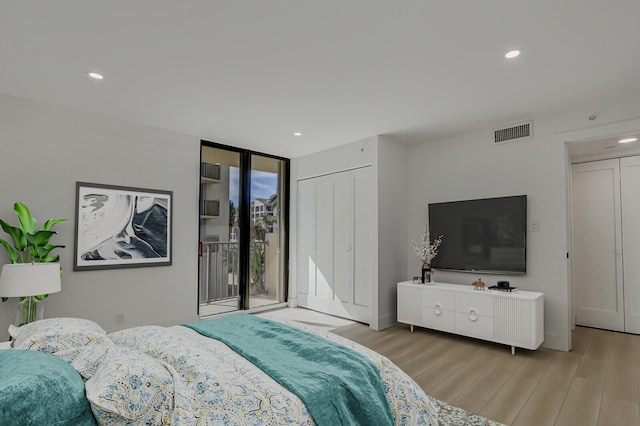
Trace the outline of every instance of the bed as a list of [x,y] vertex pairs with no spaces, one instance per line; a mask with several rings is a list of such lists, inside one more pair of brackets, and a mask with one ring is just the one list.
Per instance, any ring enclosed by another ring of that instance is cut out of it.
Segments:
[[265,425],[288,424],[297,425],[373,424],[424,425],[453,424],[494,425],[490,421],[447,405],[425,395],[415,382],[386,358],[356,343],[327,331],[291,321],[259,318],[245,313],[197,323],[171,327],[149,326],[131,328],[108,334],[95,322],[76,318],[57,318],[38,321],[10,331],[14,341],[14,350],[0,351],[0,424],[88,425],[92,424]]

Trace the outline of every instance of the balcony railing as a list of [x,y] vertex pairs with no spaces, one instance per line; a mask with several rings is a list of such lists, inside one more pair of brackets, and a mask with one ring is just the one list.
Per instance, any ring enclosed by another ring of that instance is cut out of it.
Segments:
[[[202,242],[202,251],[200,259],[200,304],[204,305],[237,298],[239,289],[238,270],[238,242]],[[265,292],[265,250],[268,242],[260,241],[252,241],[250,256],[250,286],[252,294],[259,294]]]

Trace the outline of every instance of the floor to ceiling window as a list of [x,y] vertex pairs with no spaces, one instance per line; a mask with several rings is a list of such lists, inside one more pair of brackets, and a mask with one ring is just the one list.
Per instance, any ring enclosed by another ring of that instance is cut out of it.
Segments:
[[251,245],[249,261],[250,278],[249,283],[249,307],[255,307],[263,305],[281,302],[285,301],[284,273],[286,266],[286,230],[287,222],[285,216],[286,209],[280,206],[286,206],[282,200],[286,199],[286,187],[284,177],[288,175],[288,161],[281,159],[255,154],[251,154],[250,159],[251,166],[250,175],[250,235]]
[[199,316],[205,316],[285,302],[288,278],[287,274],[288,244],[288,200],[289,160],[277,157],[203,141],[201,148],[199,308]]

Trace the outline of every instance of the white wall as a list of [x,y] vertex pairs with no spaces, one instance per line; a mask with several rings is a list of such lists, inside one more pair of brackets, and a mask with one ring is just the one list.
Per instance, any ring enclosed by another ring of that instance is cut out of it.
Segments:
[[295,165],[295,177],[292,170],[291,181],[313,177],[350,169],[367,165],[375,165],[377,158],[377,153],[378,137],[372,137],[302,157],[291,160]]
[[[70,220],[54,227],[60,233],[51,241],[67,246],[59,252],[63,269],[62,292],[50,295],[44,302],[45,317],[62,316],[84,317],[97,321],[107,330],[152,323],[167,325],[197,320],[197,270],[199,142],[197,138],[103,117],[98,117],[73,110],[0,95],[0,170],[3,177],[0,181],[0,217],[15,225],[19,224],[12,208],[15,201],[23,201],[42,225],[45,219],[62,217]],[[73,272],[75,196],[75,181],[93,182],[173,191],[173,266]],[[8,339],[7,326],[13,319],[13,309],[18,299],[12,299],[0,304],[0,341]],[[116,324],[116,313],[126,313],[127,322],[124,326]],[[0,248],[0,265],[9,262],[5,250]],[[3,240],[9,237],[2,232]]]
[[[16,201],[25,202],[39,220],[64,216],[70,220],[55,227],[61,233],[55,241],[68,246],[60,252],[64,271],[62,292],[50,296],[45,302],[45,316],[79,316],[95,320],[108,330],[122,328],[114,322],[116,312],[127,312],[127,326],[153,323],[170,324],[197,320],[197,258],[199,142],[197,138],[76,111],[0,95],[0,218],[13,221],[12,205]],[[384,138],[373,137],[292,161],[291,196],[290,269],[295,272],[296,183],[298,179],[369,164],[377,168],[376,159],[383,163],[388,152],[392,167],[380,169],[379,176],[388,178],[389,187],[382,181],[375,214],[385,217],[398,213],[399,223],[406,220],[406,232],[394,231],[395,239],[382,230],[376,239],[394,241],[381,250],[393,250],[388,264],[404,263],[403,280],[416,275],[420,265],[409,249],[408,235],[418,238],[426,221],[427,204],[431,202],[519,194],[529,195],[529,222],[540,220],[540,232],[528,234],[528,274],[509,279],[516,287],[545,292],[545,346],[567,350],[570,343],[570,293],[567,270],[567,160],[564,142],[586,140],[639,128],[625,125],[624,120],[640,117],[640,98],[534,117],[535,139],[496,146],[491,143],[492,128],[505,123],[492,123],[483,130],[387,152]],[[72,272],[75,181],[82,181],[170,190],[174,191],[173,265],[168,267]],[[0,305],[0,341],[7,338],[6,327],[12,320],[16,299]],[[436,272],[436,280],[468,284],[477,277],[466,274]],[[379,295],[382,309],[392,310],[396,298],[384,284]],[[295,275],[291,272],[289,297],[295,297]],[[404,179],[407,193],[390,190]],[[599,117],[595,124],[586,118],[595,111]],[[0,265],[8,261],[3,248],[0,252]],[[400,216],[404,197],[407,217]],[[406,167],[397,167],[406,155]],[[489,283],[498,277],[485,277]]]
[[[567,326],[560,320],[561,308],[553,309],[554,300],[567,303],[557,291],[566,285],[564,276],[557,277],[547,273],[550,263],[566,261],[566,247],[554,241],[550,224],[555,221],[547,207],[551,193],[555,188],[551,179],[553,162],[548,161],[551,155],[550,135],[537,120],[535,124],[536,139],[513,142],[494,146],[491,138],[492,130],[488,129],[449,139],[411,147],[409,151],[409,191],[411,195],[408,202],[410,235],[417,239],[427,221],[427,205],[431,203],[527,194],[528,213],[527,276],[510,277],[435,271],[434,281],[462,284],[470,284],[481,276],[488,285],[494,285],[497,279],[508,279],[511,284],[523,289],[545,293],[546,344],[556,335],[565,335]],[[410,250],[408,275],[418,275],[420,264],[414,252]],[[540,222],[540,232],[530,232],[530,226],[535,220]],[[561,342],[552,345],[560,348]],[[558,247],[555,251],[551,249],[552,245]]]
[[377,312],[371,325],[375,329],[383,329],[396,323],[397,317],[397,283],[408,279],[405,273],[406,269],[407,247],[408,211],[407,207],[408,198],[407,146],[395,143],[381,136],[378,145],[378,250],[377,262],[378,271]]
[[[427,220],[427,207],[428,203],[524,194],[528,196],[527,275],[507,277],[511,284],[525,290],[538,291],[545,293],[545,347],[569,351],[571,318],[568,248],[567,169],[568,163],[565,142],[596,136],[604,133],[591,130],[609,123],[614,123],[640,115],[640,99],[603,105],[596,126],[587,119],[592,110],[587,107],[566,112],[529,117],[534,119],[534,139],[497,145],[492,142],[493,129],[503,123],[463,135],[411,146],[408,153],[408,188],[409,192],[408,211],[409,234],[418,239]],[[470,285],[480,275],[474,274],[435,271],[435,281]],[[407,259],[407,276],[417,275],[421,265],[411,249]],[[482,274],[482,279],[490,285],[506,277]],[[530,232],[533,221],[539,221],[540,232]],[[571,130],[585,128],[581,133]]]
[[375,164],[377,156],[377,137],[372,137],[331,149],[302,157],[291,159],[290,166],[290,223],[289,242],[290,262],[289,287],[288,296],[289,306],[297,307],[297,290],[296,275],[297,261],[296,257],[297,249],[297,226],[298,222],[297,215],[297,192],[298,180],[324,175],[335,172],[347,170],[366,165],[373,165],[375,174]]
[[[407,158],[407,147],[380,136],[366,139],[321,152],[298,158],[292,161],[291,192],[292,196],[291,233],[291,270],[296,271],[297,205],[297,180],[345,170],[365,165],[371,165],[376,181],[373,205],[378,206],[371,213],[371,223],[376,225],[372,239],[373,251],[376,255],[374,265],[376,272],[373,276],[372,288],[377,290],[372,294],[370,327],[377,330],[388,327],[396,323],[396,294],[397,282],[405,280],[406,256],[406,249],[405,245],[407,225],[407,174],[406,170]],[[295,306],[296,285],[295,280],[296,273],[291,273],[290,278],[290,304]]]

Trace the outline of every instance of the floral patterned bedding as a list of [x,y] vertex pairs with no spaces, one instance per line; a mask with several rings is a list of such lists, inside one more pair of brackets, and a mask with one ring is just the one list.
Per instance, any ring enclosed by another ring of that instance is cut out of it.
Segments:
[[[377,365],[386,384],[385,376],[399,379],[394,383],[407,383],[407,386],[414,391],[424,395],[422,391],[416,383],[394,364],[385,357],[374,351],[348,339],[337,335],[327,330],[292,321],[287,321],[272,317],[268,319],[282,322],[309,332],[326,338],[330,340],[348,347],[361,353],[373,361]],[[505,426],[499,423],[443,402],[430,396],[426,395],[431,407],[436,409],[437,415],[437,424],[444,426]],[[395,414],[397,411],[392,404],[392,410]],[[383,371],[387,371],[388,376],[384,375]],[[397,425],[402,423],[398,421],[396,416]],[[410,421],[405,424],[413,424]]]
[[[252,364],[220,342],[203,336],[190,329],[179,326],[167,328],[152,326],[129,329],[113,333],[109,336],[118,345],[139,350],[168,364],[176,370],[184,386],[179,391],[181,398],[176,397],[175,422],[181,424],[195,424],[196,420],[205,424],[246,424],[261,425],[284,424],[314,424],[306,408],[298,398]],[[367,356],[379,368],[388,400],[397,424],[416,425],[437,425],[437,412],[431,401],[413,381],[386,358],[364,347],[333,334],[324,332],[292,322],[286,323],[347,346]]]
[[[189,328],[180,326],[169,327],[147,326],[128,329],[109,334],[93,321],[75,318],[53,318],[10,329],[15,349],[29,349],[51,354],[70,363],[84,380],[86,395],[98,424],[201,425],[312,425],[313,421],[301,400],[221,342],[201,335]],[[397,425],[499,425],[491,421],[449,405],[425,395],[415,382],[385,357],[356,343],[324,330],[294,322],[279,321],[343,345],[368,357],[379,370],[386,396]]]

